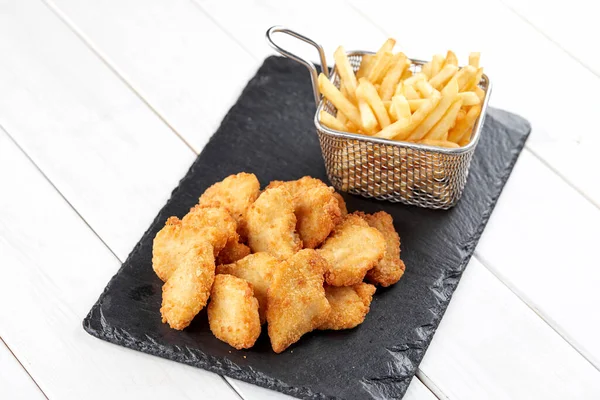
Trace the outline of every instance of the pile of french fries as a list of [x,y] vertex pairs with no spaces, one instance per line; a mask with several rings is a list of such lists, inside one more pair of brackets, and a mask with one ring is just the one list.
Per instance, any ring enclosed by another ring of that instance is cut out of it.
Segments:
[[389,38],[375,55],[363,55],[359,69],[355,73],[343,47],[338,47],[334,54],[335,67],[340,78],[339,90],[323,73],[318,78],[319,89],[322,95],[331,102],[337,110],[336,117],[322,109],[319,122],[331,129],[399,141],[405,141],[448,148],[459,148],[469,143],[474,125],[481,111],[485,93],[478,85],[483,75],[483,68],[479,67],[480,52],[470,53],[468,66],[459,68],[456,54],[449,50],[445,56],[436,54],[431,61],[423,65],[419,72],[413,73],[410,61],[403,52],[392,53],[396,40]]

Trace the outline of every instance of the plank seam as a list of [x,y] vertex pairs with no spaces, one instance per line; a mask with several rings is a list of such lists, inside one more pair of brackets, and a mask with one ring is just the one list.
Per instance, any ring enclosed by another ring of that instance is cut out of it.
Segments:
[[0,342],[2,342],[6,347],[25,372],[29,377],[31,380],[39,390],[46,399],[50,399],[48,397],[37,382],[25,367],[21,361],[15,354],[7,343],[0,336]]

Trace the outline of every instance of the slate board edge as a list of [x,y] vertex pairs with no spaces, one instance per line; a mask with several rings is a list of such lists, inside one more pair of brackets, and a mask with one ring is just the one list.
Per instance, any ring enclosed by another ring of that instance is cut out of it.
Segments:
[[[305,387],[297,387],[291,386],[284,382],[270,377],[256,371],[252,371],[252,377],[248,376],[247,370],[252,367],[240,367],[236,364],[226,359],[222,359],[209,356],[197,350],[188,348],[183,352],[179,352],[177,357],[169,357],[169,359],[254,384],[300,398],[311,399],[336,399],[336,397],[327,396],[321,393],[316,393]],[[94,337],[135,350],[165,358],[164,353],[157,347],[148,347],[143,343],[114,328],[109,333],[105,326],[101,306],[106,292],[111,288],[113,281],[120,273],[121,267],[111,279],[88,314],[83,321],[83,329]],[[461,276],[473,253],[472,249],[478,241],[486,225],[505,184],[520,154],[531,131],[531,126],[527,122],[527,132],[515,147],[511,161],[506,167],[493,196],[490,197],[490,204],[473,238],[465,248],[468,254],[460,264],[459,273],[443,279],[456,278],[449,285],[452,295],[456,288]],[[427,333],[425,346],[418,350],[418,362],[414,369],[419,365],[444,314],[452,296],[441,302],[436,314],[437,318]],[[162,224],[158,217],[163,213],[161,209],[140,240],[132,250],[124,264],[138,251],[144,238],[155,228],[156,224]],[[201,156],[201,152],[171,194],[172,198],[180,189],[181,185],[191,174]],[[235,112],[236,104],[234,104],[223,119],[221,126],[225,124],[230,117]],[[240,95],[246,92],[258,75],[254,75]],[[281,58],[277,56],[271,56],[264,61],[259,70],[272,58]],[[95,326],[94,316],[97,312],[100,326]],[[193,358],[186,358],[185,353],[194,353]],[[219,128],[210,140],[219,132]],[[170,197],[164,207],[169,203]],[[153,340],[149,335],[147,339]],[[219,367],[213,366],[211,362]],[[197,359],[208,361],[203,362]]]

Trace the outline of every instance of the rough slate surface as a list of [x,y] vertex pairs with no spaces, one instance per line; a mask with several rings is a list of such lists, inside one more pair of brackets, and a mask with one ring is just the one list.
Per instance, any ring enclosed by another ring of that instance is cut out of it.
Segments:
[[279,356],[272,352],[265,328],[255,347],[246,351],[237,351],[214,337],[210,332],[205,311],[201,312],[186,331],[176,331],[161,323],[160,312],[162,283],[151,269],[152,239],[169,215],[183,216],[208,186],[230,174],[244,171],[256,173],[264,186],[270,181],[295,179],[308,175],[327,180],[313,121],[314,105],[308,72],[302,66],[285,59],[271,56],[264,63],[171,197],[83,322],[85,330],[96,337],[127,347],[212,371],[302,398],[318,399],[325,398],[365,399],[402,398],[431,340],[493,208],[530,131],[530,125],[520,117],[498,110],[489,110],[481,140],[476,151],[463,197],[456,207],[448,211],[437,211],[344,195],[350,210],[373,212],[384,210],[393,215],[396,227],[402,238],[402,255],[407,267],[406,273],[399,283],[387,289],[378,289],[366,321],[352,331],[318,331],[308,334]]

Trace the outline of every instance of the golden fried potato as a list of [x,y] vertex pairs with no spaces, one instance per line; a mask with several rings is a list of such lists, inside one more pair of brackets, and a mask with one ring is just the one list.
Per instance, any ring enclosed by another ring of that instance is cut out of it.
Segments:
[[181,221],[184,229],[194,230],[199,235],[210,242],[214,249],[215,258],[224,247],[229,240],[238,240],[238,235],[236,231],[237,226],[235,221],[224,207],[205,207],[197,205],[190,209],[189,213],[184,216]]
[[245,257],[251,253],[251,251],[249,247],[235,239],[230,239],[226,244],[224,248],[218,254],[216,263],[217,265],[233,263]]
[[270,254],[265,252],[259,252],[245,257],[237,262],[229,264],[216,266],[216,274],[229,274],[244,279],[252,285],[254,292],[254,296],[258,299],[259,305],[259,311],[261,323],[266,322],[267,295],[267,291],[271,284],[274,274],[281,267],[281,261]]
[[260,191],[260,184],[257,178],[254,174],[242,172],[235,175],[231,175],[227,177],[222,181],[216,183],[207,189],[202,195],[199,200],[199,206],[220,206],[226,208],[231,214],[237,224],[238,232],[244,239],[246,236],[246,217],[247,211],[253,202],[258,198]]
[[248,240],[249,245],[253,252],[268,252],[279,258],[286,258],[291,256],[302,248],[302,243],[296,232],[296,217],[294,213],[294,206],[293,197],[285,187],[273,187],[265,190],[252,205],[249,210],[247,216]]
[[258,300],[254,297],[251,285],[243,279],[227,274],[216,275],[212,289],[209,304],[207,310],[210,329],[215,336],[238,350],[251,348],[259,337],[261,330],[258,308]]
[[297,231],[303,243],[304,248],[315,248],[325,240],[335,225],[339,223],[341,219],[341,212],[338,200],[335,196],[335,190],[316,178],[306,176],[298,180],[285,182],[279,181],[272,181],[267,188],[278,187],[285,187],[292,195],[294,199],[294,208],[297,221]]
[[338,205],[340,209],[340,214],[343,219],[348,213],[348,212],[345,200],[344,199],[340,193],[336,192],[335,191],[334,196],[338,202]]
[[331,307],[331,311],[326,321],[318,327],[322,330],[338,330],[354,328],[363,322],[370,308],[372,297],[376,290],[375,286],[365,283],[360,283],[353,286],[336,287],[334,286],[326,286],[325,291],[327,299]]
[[212,246],[206,241],[200,241],[190,246],[189,250],[180,256],[178,266],[163,286],[161,314],[163,323],[168,323],[171,328],[181,330],[188,326],[192,320],[207,303],[215,275],[215,266]]
[[282,263],[281,267],[277,270],[268,292],[268,306],[266,311],[268,326],[268,331],[273,350],[277,353],[281,353],[292,344],[299,340],[301,336],[324,323],[327,319],[331,309],[326,297],[323,285],[323,275],[326,269],[326,263],[314,249],[303,249]]
[[370,226],[375,228],[384,235],[386,243],[386,248],[384,256],[367,274],[366,278],[369,282],[386,287],[398,282],[404,273],[405,269],[405,265],[400,258],[400,238],[394,227],[392,216],[383,211],[372,214],[356,213],[365,219]]
[[384,237],[377,229],[370,227],[366,221],[359,215],[349,214],[340,225],[336,226],[333,233],[324,243],[318,252],[328,262],[328,270],[326,274],[326,280],[329,285],[336,286],[350,286],[362,282],[367,272],[384,257],[386,243]]

